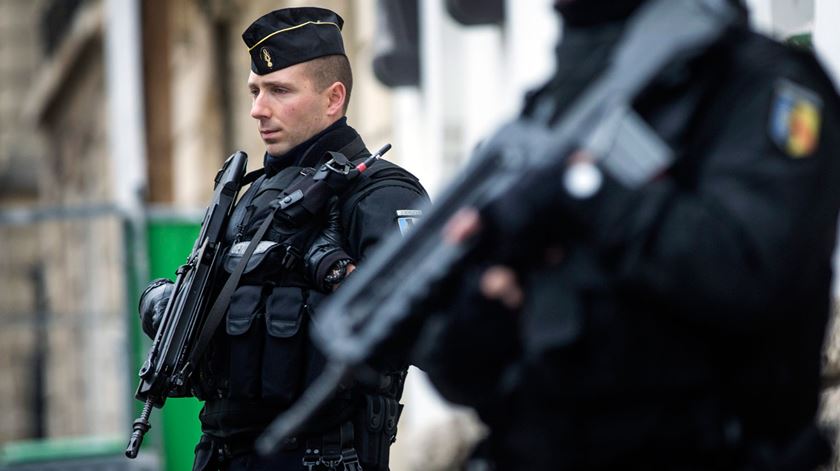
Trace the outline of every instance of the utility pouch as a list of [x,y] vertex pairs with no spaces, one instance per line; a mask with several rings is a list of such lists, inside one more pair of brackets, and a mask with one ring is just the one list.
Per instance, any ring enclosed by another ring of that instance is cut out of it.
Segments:
[[[281,271],[291,269],[300,259],[300,253],[293,244],[281,243],[266,240],[258,242],[256,249],[246,263],[242,276],[242,283],[253,284],[261,284],[276,277]],[[224,258],[224,270],[229,273],[233,273],[244,255],[251,241],[243,241],[233,245]]]
[[230,369],[229,391],[231,399],[273,399],[288,404],[298,396],[303,386],[303,370],[306,358],[306,340],[302,330],[305,299],[301,288],[284,286],[278,287],[269,284],[240,286],[233,294],[227,316],[226,332],[229,337],[230,355],[230,364],[239,366]]
[[296,287],[274,287],[265,300],[265,334],[263,357],[261,363],[261,376],[262,380],[261,397],[266,398],[275,398],[289,402],[298,397],[304,386],[304,370],[306,363],[308,345],[306,336],[303,328],[306,299],[305,291]]
[[376,470],[388,470],[390,446],[396,439],[397,425],[403,406],[395,399],[380,395],[365,395],[365,406],[358,421],[357,431],[360,445],[358,451],[361,462],[368,466],[374,465]]

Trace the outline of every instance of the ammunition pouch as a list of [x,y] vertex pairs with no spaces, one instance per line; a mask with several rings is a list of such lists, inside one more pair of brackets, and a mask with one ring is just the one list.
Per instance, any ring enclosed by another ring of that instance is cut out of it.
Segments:
[[397,399],[381,395],[364,395],[365,403],[356,421],[356,429],[359,436],[359,447],[358,451],[360,460],[367,465],[376,466],[376,470],[387,470],[388,466],[391,444],[396,441],[397,425],[403,406]]
[[308,470],[322,469],[352,471],[389,471],[390,445],[396,440],[397,424],[403,407],[396,398],[374,394],[365,394],[364,405],[352,421],[344,422],[337,430],[325,434],[319,439],[306,440],[306,453],[303,459],[303,468]]
[[308,350],[306,335],[301,331],[307,308],[308,290],[290,286],[276,286],[269,283],[261,285],[242,285],[233,293],[227,318],[226,329],[228,340],[230,365],[240,365],[229,371],[228,397],[235,399],[274,399],[290,405],[303,389],[302,374],[307,362]]
[[406,369],[390,373],[383,374],[381,383],[378,389],[373,391],[365,391],[362,395],[364,403],[360,408],[354,421],[357,436],[358,452],[360,460],[365,466],[366,471],[370,469],[387,471],[390,454],[390,446],[396,441],[397,425],[404,406],[398,402],[403,390],[406,373]]
[[[352,403],[357,405],[355,415],[342,422],[327,433],[315,435],[306,439],[306,453],[304,459],[304,469],[333,469],[347,471],[362,469],[366,471],[389,471],[390,447],[396,439],[398,421],[403,408],[398,399],[402,392],[406,372],[404,370],[382,376],[382,387],[375,391],[362,392],[356,389],[347,398],[353,397]],[[325,411],[327,416],[322,416],[313,423],[322,423],[341,416],[340,408]]]

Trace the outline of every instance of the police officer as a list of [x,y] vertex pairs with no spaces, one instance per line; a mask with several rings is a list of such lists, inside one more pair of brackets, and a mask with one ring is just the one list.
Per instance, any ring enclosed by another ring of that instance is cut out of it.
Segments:
[[[254,440],[278,414],[287,409],[322,371],[325,361],[310,342],[308,334],[316,307],[385,236],[418,215],[417,205],[428,196],[415,177],[396,165],[379,160],[309,220],[302,222],[275,221],[253,254],[232,297],[226,316],[193,379],[194,393],[205,404],[200,414],[203,436],[196,449],[195,470],[343,469],[388,470],[388,450],[395,437],[406,365],[383,358],[376,363],[382,378],[373,385],[344,384],[333,399],[273,456],[261,459],[254,451]],[[335,151],[358,163],[371,155],[345,116],[352,86],[352,75],[341,37],[342,17],[327,9],[305,7],[276,10],[254,21],[242,35],[252,61],[248,84],[252,97],[251,116],[257,121],[259,133],[266,146],[264,173],[249,187],[235,207],[227,233],[231,246],[224,267],[231,273],[262,222],[273,214],[279,194],[313,168],[323,165]],[[141,314],[145,331],[152,336],[172,286],[166,281],[157,281],[148,287],[141,299]]]
[[[447,398],[475,407],[492,432],[479,451],[500,469],[621,470],[810,470],[827,458],[828,447],[814,424],[819,392],[820,354],[830,302],[831,263],[840,191],[840,103],[831,82],[810,52],[788,48],[748,30],[744,9],[740,20],[698,57],[669,65],[633,103],[634,109],[678,155],[667,171],[636,189],[619,182],[603,161],[588,151],[576,151],[557,175],[538,175],[486,210],[464,210],[451,220],[446,233],[451,244],[479,234],[500,234],[496,244],[518,246],[520,258],[529,255],[538,261],[525,267],[494,266],[476,273],[476,295],[463,294],[447,314],[447,326],[421,365]],[[544,121],[551,126],[578,95],[607,67],[611,51],[620,45],[627,19],[655,0],[559,0],[556,5],[564,20],[563,38],[557,49],[557,70],[550,80],[527,99],[522,118],[534,120],[541,111],[554,110]],[[538,253],[524,253],[539,242]]]

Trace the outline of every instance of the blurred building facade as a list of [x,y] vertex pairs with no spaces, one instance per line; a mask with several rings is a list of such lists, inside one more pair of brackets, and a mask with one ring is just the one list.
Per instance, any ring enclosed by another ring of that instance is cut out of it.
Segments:
[[[135,315],[126,289],[129,277],[142,277],[143,265],[124,245],[137,209],[200,212],[210,196],[214,174],[227,155],[240,148],[249,153],[251,169],[261,166],[263,149],[249,112],[250,100],[246,84],[250,61],[239,35],[252,20],[268,11],[286,6],[317,5],[335,9],[346,21],[344,35],[355,78],[348,118],[372,148],[391,141],[395,148],[387,155],[420,177],[434,197],[464,162],[477,143],[517,112],[525,93],[549,75],[553,65],[553,46],[562,30],[548,0],[517,2],[510,0],[285,0],[0,0],[0,241],[0,371],[0,444],[13,440],[90,435],[125,436],[130,427],[134,371],[128,371],[128,325]],[[467,411],[454,412],[440,402],[416,370],[409,381],[393,469],[446,469],[453,457],[462,455],[481,432]],[[812,34],[814,44],[828,65],[840,72],[840,37],[830,30],[840,22],[840,7],[836,0],[749,0],[756,27],[783,39],[794,34]],[[135,22],[136,37],[119,21]],[[831,402],[826,411],[840,410]]]
[[[0,332],[0,370],[6,378],[0,381],[0,398],[13,405],[1,411],[7,418],[0,423],[0,441],[16,437],[38,434],[37,421],[29,418],[37,414],[31,401],[35,381],[26,368],[35,356],[31,315],[35,294],[31,284],[36,271],[37,244],[32,230],[10,226],[0,227],[0,285],[2,290],[3,308]],[[15,118],[20,114],[22,103],[15,98],[26,91],[28,79],[37,66],[35,32],[27,27],[36,15],[38,2],[0,2],[0,207],[32,204],[37,198],[36,168],[41,149],[37,134],[18,124]],[[25,39],[22,46],[17,45],[20,37]]]
[[[127,245],[139,204],[141,219],[147,209],[198,214],[208,202],[215,173],[227,155],[240,148],[249,152],[251,169],[261,166],[263,150],[254,122],[249,116],[250,98],[246,84],[250,59],[239,35],[253,19],[271,10],[304,2],[223,0],[6,0],[0,3],[0,239],[5,250],[0,251],[0,358],[3,374],[0,383],[0,445],[17,440],[93,436],[127,437],[132,417],[134,368],[129,366],[129,326],[136,315],[127,286],[132,278],[143,278],[143,262]],[[373,147],[383,144],[391,133],[390,92],[373,78],[370,66],[375,2],[337,0],[316,2],[340,13],[347,20],[344,34],[355,77],[349,119]]]
[[101,399],[123,395],[124,341],[123,262],[120,213],[112,204],[105,138],[108,132],[104,112],[101,9],[93,1],[10,1],[0,4],[4,32],[10,27],[2,42],[3,97],[14,105],[0,109],[4,140],[0,154],[8,165],[0,166],[0,179],[8,189],[24,183],[29,191],[0,195],[0,202],[4,207],[0,223],[4,244],[0,294],[0,313],[4,322],[2,350],[4,378],[0,384],[2,412],[12,418],[0,425],[0,442],[18,439],[101,434],[116,430],[124,416],[124,402]]

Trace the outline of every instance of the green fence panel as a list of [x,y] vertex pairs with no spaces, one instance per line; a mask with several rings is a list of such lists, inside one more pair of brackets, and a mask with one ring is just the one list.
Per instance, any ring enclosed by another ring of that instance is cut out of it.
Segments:
[[[162,441],[161,453],[165,471],[173,471],[191,469],[194,455],[194,448],[200,437],[200,424],[198,420],[198,413],[202,405],[195,398],[169,398],[162,410],[154,412],[152,416],[153,427],[160,427],[159,436]],[[190,218],[153,217],[148,220],[147,229],[147,237],[150,279],[163,277],[175,280],[175,270],[185,262],[193,246],[200,227],[200,222]],[[145,348],[139,357],[142,361],[146,354]],[[148,342],[143,346],[148,347]]]
[[81,437],[57,438],[45,440],[30,440],[5,443],[0,450],[0,471],[159,471],[160,467],[157,457],[152,454],[142,454],[132,461],[124,457],[125,437],[95,436]]
[[0,455],[0,465],[12,465],[39,462],[53,462],[57,463],[66,460],[89,458],[100,456],[121,456],[125,448],[123,437],[95,437],[94,436],[42,440],[19,441],[5,444]]

